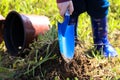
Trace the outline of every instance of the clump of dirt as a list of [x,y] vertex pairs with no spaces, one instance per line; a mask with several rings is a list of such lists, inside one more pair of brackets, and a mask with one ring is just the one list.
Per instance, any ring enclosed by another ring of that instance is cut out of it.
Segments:
[[77,56],[75,55],[74,59],[73,59],[68,63],[65,62],[62,58],[62,57],[57,58],[56,60],[52,60],[47,62],[42,65],[43,70],[44,69],[46,69],[47,73],[47,77],[46,78],[47,80],[51,80],[54,79],[55,76],[59,76],[59,79],[62,80],[64,79],[62,78],[70,78],[72,79],[76,77],[80,80],[82,79],[89,80],[90,78],[91,77],[87,74],[85,74],[89,71],[90,67],[90,63],[88,59],[86,58],[84,54],[79,53],[79,55]]

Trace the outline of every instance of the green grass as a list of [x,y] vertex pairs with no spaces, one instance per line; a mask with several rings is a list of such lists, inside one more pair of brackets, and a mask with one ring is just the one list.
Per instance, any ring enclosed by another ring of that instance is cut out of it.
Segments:
[[[61,18],[59,14],[55,0],[0,0],[0,14],[6,17],[8,13],[12,10],[14,10],[20,13],[29,14],[44,15],[49,17],[52,27],[55,29],[57,29],[57,21],[61,21]],[[54,42],[55,38],[56,40],[57,35],[53,33],[58,33],[54,29],[52,34],[51,32],[44,37],[39,36],[38,38],[38,42],[35,42],[29,46],[32,48],[31,53],[36,53],[36,57],[32,60],[27,59],[28,63],[20,59],[17,60],[12,63],[14,64],[12,64],[6,68],[3,67],[3,65],[1,65],[2,61],[3,48],[4,44],[5,43],[1,43],[0,48],[1,52],[0,57],[0,73],[3,72],[5,72],[17,67],[17,68],[20,67],[20,68],[26,65],[26,64],[30,65],[34,65],[33,66],[30,70],[29,66],[28,66],[26,71],[24,71],[24,75],[28,75],[31,71],[33,75],[31,76],[34,76],[34,69],[39,66],[46,61],[50,59],[54,59],[56,57],[55,55],[51,57],[48,53],[49,51],[49,46],[46,50],[46,56],[44,57],[39,57],[39,59],[36,58],[38,58],[37,53],[38,55],[38,49],[41,47],[43,47],[43,43],[49,45],[45,42],[51,43],[49,42]],[[109,0],[111,5],[110,6],[109,10],[108,19],[109,32],[108,36],[111,43],[114,46],[120,56],[120,42],[118,36],[120,37],[120,0]],[[83,45],[85,49],[91,49],[93,46],[92,35],[92,31],[91,27],[90,18],[88,14],[86,13],[79,15],[79,19],[78,32],[79,38],[82,44],[86,44],[84,45]],[[98,56],[95,56],[96,63],[93,62],[94,65],[106,64],[110,66],[108,68],[108,66],[104,68],[104,70],[108,70],[109,69],[110,74],[104,74],[105,77],[103,79],[106,80],[112,80],[112,78],[110,76],[112,75],[116,77],[113,80],[116,80],[120,78],[120,60],[119,58],[115,59],[106,59],[102,57]],[[94,70],[94,71],[87,74],[91,74],[94,77],[96,73],[101,74],[102,71]],[[14,77],[10,75],[15,73],[13,72],[15,71],[10,71],[11,74],[6,74],[9,76],[3,76],[2,78],[10,77]],[[42,77],[45,77],[45,71],[44,71],[42,72],[41,73]],[[56,75],[55,80],[58,80]],[[19,62],[19,65],[16,63]],[[68,80],[69,80],[69,78],[65,79]],[[42,45],[40,41],[42,41]],[[106,75],[107,76],[109,77],[106,78]],[[113,65],[110,64],[113,63]],[[74,79],[77,80],[77,78]],[[22,75],[21,73],[20,75]],[[92,78],[90,79],[92,80]],[[53,36],[50,36],[51,35]],[[42,39],[44,40],[41,40]],[[47,41],[44,41],[45,40]],[[14,67],[11,67],[12,66]],[[1,76],[1,73],[0,75]],[[1,80],[1,77],[0,78]]]

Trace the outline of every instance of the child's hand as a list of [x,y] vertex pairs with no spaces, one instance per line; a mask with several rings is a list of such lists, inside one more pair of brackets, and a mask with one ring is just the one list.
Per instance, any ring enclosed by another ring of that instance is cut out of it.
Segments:
[[68,2],[57,3],[58,8],[60,12],[60,15],[63,16],[64,16],[64,15],[68,9],[69,13],[70,11],[70,15],[73,13],[74,9],[72,1],[66,1]]

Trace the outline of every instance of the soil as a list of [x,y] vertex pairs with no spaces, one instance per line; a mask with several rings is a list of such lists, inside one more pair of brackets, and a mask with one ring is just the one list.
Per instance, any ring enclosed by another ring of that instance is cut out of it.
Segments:
[[53,80],[55,76],[58,76],[58,79],[63,80],[67,78],[74,79],[76,77],[80,80],[86,79],[84,80],[90,80],[90,76],[86,73],[90,70],[91,63],[90,65],[90,62],[87,58],[83,53],[79,53],[78,55],[78,52],[76,52],[74,58],[68,63],[65,62],[62,57],[59,57],[55,60],[53,60],[49,61],[42,65],[43,69],[46,69],[47,73],[46,77],[47,76],[45,80]]

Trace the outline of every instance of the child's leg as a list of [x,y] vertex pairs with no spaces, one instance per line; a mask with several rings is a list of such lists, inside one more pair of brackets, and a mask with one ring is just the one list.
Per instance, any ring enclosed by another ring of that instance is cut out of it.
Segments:
[[74,8],[74,12],[73,12],[72,16],[75,16],[80,14],[86,11],[86,5],[85,0],[72,0]]
[[87,11],[90,16],[91,16],[91,20],[93,32],[93,38],[96,49],[100,51],[100,50],[102,51],[104,56],[107,57],[113,57],[117,56],[117,54],[113,47],[111,46],[108,40],[108,34],[107,36],[108,32],[107,21],[107,17],[106,17],[108,13],[108,10],[109,4],[108,0],[86,0],[87,7]]
[[85,0],[86,2],[86,10],[89,15],[93,18],[101,18],[105,17],[108,13],[108,10],[109,4],[108,0]]
[[72,17],[74,16],[70,16],[70,20],[69,24],[73,24],[75,28],[74,29],[75,34],[75,38],[77,38],[77,32],[78,20],[78,16],[76,15],[77,16]]
[[86,5],[84,0],[72,0],[74,8],[74,12],[73,13],[70,17],[70,24],[74,24],[75,26],[74,30],[75,28],[74,33],[75,31],[75,44],[77,44],[78,40],[77,36],[78,38],[77,33],[77,28],[78,20],[78,16],[82,13],[86,11]]
[[78,41],[77,31],[78,21],[78,15],[74,16],[70,16],[70,20],[69,24],[73,24],[74,25],[74,29],[75,41],[75,45],[77,45]]
[[108,40],[108,34],[107,36],[108,32],[107,23],[107,18],[105,17],[103,18],[97,19],[91,18],[93,33],[93,38],[96,50],[101,51],[99,52],[103,52],[103,55],[106,57],[113,57],[117,56],[117,54],[113,47],[111,46]]

